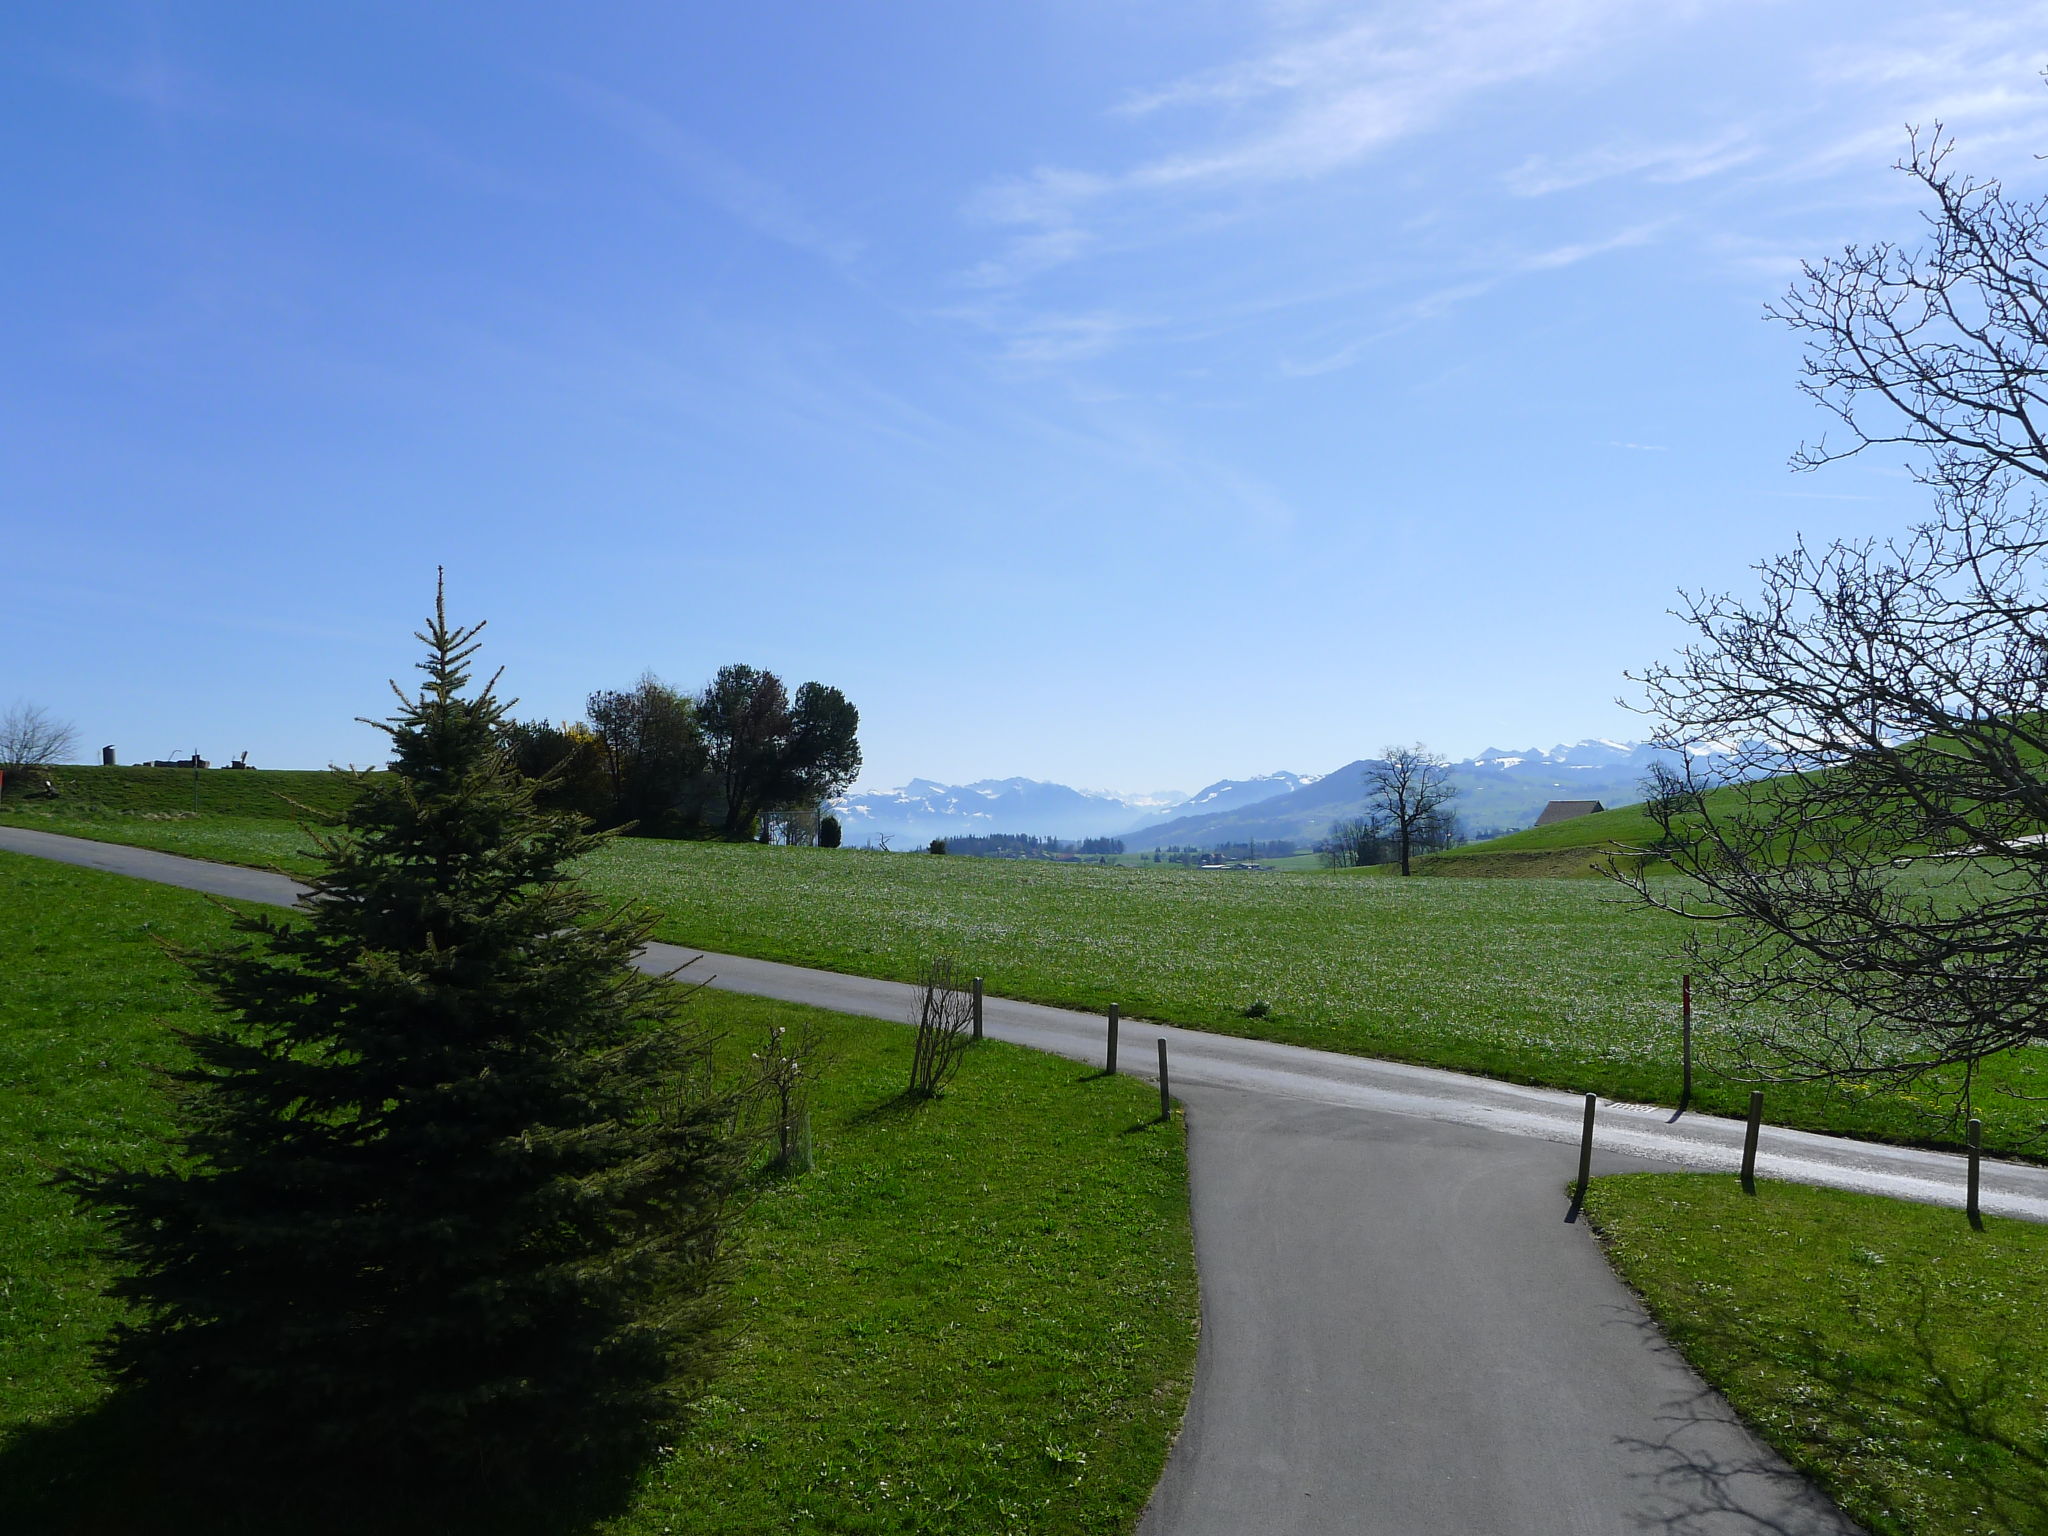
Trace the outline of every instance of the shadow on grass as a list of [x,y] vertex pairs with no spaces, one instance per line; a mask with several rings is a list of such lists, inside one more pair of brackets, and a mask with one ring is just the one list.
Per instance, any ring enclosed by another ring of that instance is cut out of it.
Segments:
[[446,1481],[419,1479],[406,1486],[372,1475],[347,1475],[287,1445],[239,1448],[235,1462],[180,1455],[172,1446],[163,1413],[132,1397],[116,1393],[89,1409],[57,1421],[25,1427],[0,1444],[0,1507],[8,1536],[338,1536],[577,1536],[626,1508],[640,1479],[638,1467],[566,1480],[563,1486],[514,1494],[454,1492]]
[[1977,1528],[2004,1531],[2048,1531],[2048,1444],[2038,1428],[2038,1365],[1996,1332],[1964,1333],[1943,1317],[1940,1280],[1921,1278],[1911,1285],[1897,1316],[1875,1319],[1851,1342],[1810,1329],[1782,1328],[1760,1334],[1754,1319],[1733,1308],[1699,1307],[1681,1329],[1690,1354],[1704,1349],[1736,1371],[1753,1363],[1791,1369],[1804,1381],[1797,1402],[1797,1437],[1778,1440],[1779,1450],[1845,1502],[1901,1519],[1901,1492],[1910,1504],[1914,1481],[1956,1489],[1955,1508],[1973,1510],[1987,1523]]
[[906,1088],[849,1117],[844,1123],[849,1127],[899,1124],[907,1121],[919,1113],[945,1101],[948,1095],[944,1088],[930,1095]]

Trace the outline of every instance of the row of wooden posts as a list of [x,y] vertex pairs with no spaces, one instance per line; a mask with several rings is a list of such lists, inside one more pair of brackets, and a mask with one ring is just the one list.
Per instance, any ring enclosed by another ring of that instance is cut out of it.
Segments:
[[[1966,1216],[1972,1228],[1982,1229],[1980,1202],[1981,1168],[1981,1121],[1973,1116],[1967,1123]],[[1764,1101],[1763,1090],[1751,1090],[1740,1172],[1741,1187],[1746,1195],[1756,1195],[1755,1170]],[[1681,980],[1682,1081],[1679,1108],[1682,1113],[1690,1105],[1693,1077],[1692,976],[1688,972]],[[1589,1183],[1597,1103],[1596,1094],[1586,1093],[1575,1204],[1583,1202]]]
[[[1157,1040],[1160,1108],[1159,1120],[1171,1121],[1172,1111],[1169,1080],[1167,1042],[1163,1036]],[[1120,1014],[1120,1005],[1113,1003],[1108,1006],[1107,1020],[1105,1075],[1117,1075]],[[984,1038],[984,986],[982,977],[974,976],[971,983],[972,1019],[972,1037],[976,1042]]]
[[[1981,1121],[1973,1116],[1967,1123],[1966,1215],[1972,1227],[1981,1229]],[[1755,1171],[1764,1102],[1763,1090],[1751,1090],[1740,1172],[1741,1187],[1746,1195],[1756,1194]],[[1682,1061],[1681,1112],[1689,1107],[1693,1080],[1692,1017],[1692,976],[1685,974],[1681,987]],[[1598,1095],[1589,1092],[1585,1096],[1576,1201],[1583,1202],[1590,1178]],[[1105,1075],[1117,1075],[1120,1005],[1113,1003],[1107,1009]],[[1157,1039],[1161,1122],[1172,1119],[1166,1039]],[[972,977],[972,1036],[977,1042],[984,1037],[984,978]]]

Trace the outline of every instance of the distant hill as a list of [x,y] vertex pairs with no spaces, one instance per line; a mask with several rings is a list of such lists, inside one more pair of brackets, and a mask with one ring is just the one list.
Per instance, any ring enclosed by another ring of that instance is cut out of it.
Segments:
[[[955,786],[918,778],[899,788],[842,795],[831,803],[849,842],[858,845],[887,835],[900,847],[948,836],[1015,832],[1064,839],[1119,836],[1133,852],[1160,847],[1210,848],[1249,841],[1312,843],[1325,836],[1332,821],[1366,813],[1365,758],[1319,776],[1276,772],[1214,783],[1189,796],[1170,791],[1129,796],[1019,778],[995,779]],[[1659,754],[1645,744],[1591,739],[1547,748],[1490,749],[1453,766],[1452,777],[1460,792],[1453,807],[1468,834],[1530,827],[1548,800],[1589,799],[1616,806],[1642,800],[1641,783]]]
[[846,842],[856,846],[887,836],[907,845],[937,837],[1013,833],[1072,838],[1116,835],[1148,815],[1169,816],[1185,797],[1178,792],[1126,796],[1015,777],[954,786],[916,778],[900,788],[840,795],[830,802],[830,811],[840,819]]
[[[1452,806],[1467,832],[1506,830],[1531,826],[1545,804],[1554,799],[1599,800],[1611,806],[1642,800],[1641,782],[1659,753],[1644,744],[1594,739],[1568,745],[1510,751],[1492,749],[1452,766],[1451,779],[1460,791]],[[1197,815],[1178,814],[1123,834],[1132,849],[1175,846],[1203,848],[1250,841],[1312,843],[1326,835],[1332,821],[1366,814],[1369,800],[1364,775],[1372,760],[1361,758],[1289,792],[1245,807]]]
[[1017,833],[1065,839],[1132,835],[1135,828],[1198,809],[1206,815],[1239,808],[1294,791],[1313,782],[1313,778],[1277,771],[1247,779],[1218,781],[1189,796],[1176,791],[1121,795],[1020,778],[981,781],[956,787],[918,778],[897,789],[859,792],[836,797],[829,808],[840,818],[846,839],[856,845],[887,835],[905,846],[938,837]]

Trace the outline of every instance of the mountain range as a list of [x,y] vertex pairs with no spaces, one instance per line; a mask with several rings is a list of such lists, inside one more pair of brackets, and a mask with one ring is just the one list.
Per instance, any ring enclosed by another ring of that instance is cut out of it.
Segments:
[[[1171,846],[1203,848],[1255,840],[1311,843],[1325,835],[1332,821],[1365,813],[1368,796],[1364,776],[1370,760],[1360,759],[1326,774],[1271,773],[1211,784],[1191,795],[1168,791],[1126,796],[1015,777],[954,786],[918,778],[899,788],[842,795],[830,803],[852,845],[891,839],[906,848],[935,838],[1010,832],[1062,838],[1121,837],[1132,851]],[[1642,799],[1640,783],[1660,753],[1643,743],[1591,739],[1547,749],[1488,750],[1451,766],[1451,778],[1460,793],[1452,805],[1467,832],[1507,831],[1529,826],[1551,799],[1597,799],[1614,806]]]

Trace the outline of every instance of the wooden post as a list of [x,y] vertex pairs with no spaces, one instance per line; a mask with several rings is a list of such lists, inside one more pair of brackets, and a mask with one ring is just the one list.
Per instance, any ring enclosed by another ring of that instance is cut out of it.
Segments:
[[1968,1154],[1967,1193],[1967,1217],[1972,1228],[1981,1231],[1983,1227],[1980,1202],[1981,1121],[1974,1117],[1969,1120],[1967,1127]]
[[1165,1123],[1173,1118],[1169,1085],[1167,1043],[1163,1035],[1157,1041],[1160,1101],[1160,1120]]
[[1591,1092],[1584,1095],[1584,1114],[1577,1185],[1574,1201],[1575,1208],[1584,1204],[1589,1186],[1597,1105],[1597,1096]]
[[975,975],[972,979],[972,1037],[976,1042],[984,1039],[983,1001],[984,993],[983,978]]
[[1762,1090],[1752,1090],[1741,1167],[1741,1186],[1745,1194],[1755,1195],[1755,1165],[1764,1097]]
[[1688,1107],[1692,1090],[1693,1070],[1692,1017],[1692,977],[1689,972],[1682,976],[1682,1084],[1679,1109],[1682,1111]]
[[1106,1075],[1113,1075],[1117,1073],[1118,1040],[1120,1005],[1113,1003],[1108,1007],[1107,1022]]

